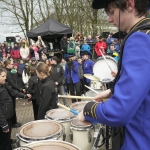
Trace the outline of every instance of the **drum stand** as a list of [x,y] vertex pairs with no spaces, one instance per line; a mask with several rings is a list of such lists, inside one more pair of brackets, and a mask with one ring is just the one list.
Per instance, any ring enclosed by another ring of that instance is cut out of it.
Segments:
[[[101,147],[101,146],[105,144],[104,133],[105,128],[104,125],[100,125],[100,127],[98,131],[98,133],[93,145],[91,150],[96,150]],[[102,140],[100,144],[101,145],[98,145],[100,141],[100,139],[101,135],[103,139]]]

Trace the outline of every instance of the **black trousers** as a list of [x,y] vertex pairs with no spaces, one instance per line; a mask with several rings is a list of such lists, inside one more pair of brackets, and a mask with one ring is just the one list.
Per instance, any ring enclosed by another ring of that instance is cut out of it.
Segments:
[[[68,87],[70,91],[71,96],[72,95],[81,96],[81,86],[80,82],[76,82],[78,83],[68,83]],[[76,102],[76,99],[72,99],[72,103]],[[78,101],[81,101],[81,99],[78,99]],[[76,95],[75,93],[76,90]]]
[[84,82],[84,78],[80,79],[81,92],[81,94],[85,94],[84,89],[84,84],[85,86]]
[[32,103],[34,116],[34,120],[37,120],[37,116],[39,107],[36,102],[36,99],[32,99]]
[[13,104],[14,114],[12,118],[12,125],[16,124],[17,122],[16,109],[16,97],[12,96],[11,99],[12,97]]
[[11,119],[7,119],[7,122],[9,126],[9,132],[7,133],[3,132],[1,126],[0,129],[0,150],[12,150],[11,145],[11,126],[12,120]]
[[[86,78],[84,78],[84,85],[89,86],[90,86],[90,81],[89,84],[86,80]],[[84,91],[85,93],[90,90],[84,86]]]

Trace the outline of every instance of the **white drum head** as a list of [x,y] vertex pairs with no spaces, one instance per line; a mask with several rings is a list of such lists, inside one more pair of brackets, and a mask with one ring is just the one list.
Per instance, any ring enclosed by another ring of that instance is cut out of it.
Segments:
[[78,111],[78,112],[82,111],[85,106],[89,101],[83,101],[85,102],[82,101],[80,102],[76,102],[71,105],[70,108]]
[[61,133],[63,130],[63,126],[59,123],[55,121],[47,120],[41,120],[37,121],[33,121],[23,125],[20,129],[20,132],[19,133],[21,137],[29,140],[36,140],[47,139]]
[[58,109],[53,109],[47,112],[46,113],[46,117],[53,120],[66,120],[70,119],[74,117],[74,114],[64,109],[60,108]]
[[28,147],[32,149],[33,150],[81,150],[74,145],[67,142],[59,141],[49,140],[44,141],[35,142],[25,145]]
[[100,81],[105,82],[109,81],[109,82],[113,80],[115,78],[113,77],[112,77],[110,68],[108,67],[110,66],[113,71],[117,73],[118,69],[117,67],[117,63],[114,58],[109,56],[105,56],[106,59],[109,65],[109,66],[108,66],[103,57],[100,57],[94,65],[93,68],[93,72],[96,77],[100,78]]

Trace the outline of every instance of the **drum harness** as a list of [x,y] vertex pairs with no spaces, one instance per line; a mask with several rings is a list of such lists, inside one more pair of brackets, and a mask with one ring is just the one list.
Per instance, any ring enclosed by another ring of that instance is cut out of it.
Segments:
[[[108,139],[112,138],[112,149],[110,150],[120,150],[120,149],[124,142],[125,132],[125,127],[109,127],[111,128],[108,136],[104,138],[104,129],[105,131],[104,126],[100,126],[97,137],[96,138],[94,142],[93,146],[91,150],[96,150],[97,148],[102,146],[103,144],[104,146],[105,141],[110,140]],[[119,80],[121,71],[122,61],[123,54],[124,48],[126,41],[130,36],[131,35],[135,32],[142,32],[146,34],[149,34],[150,32],[150,19],[148,18],[147,18],[144,20],[143,18],[142,22],[139,23],[135,28],[131,29],[131,30],[127,35],[121,44],[120,58],[118,62],[118,70],[115,80],[114,78],[113,87],[111,90],[113,94],[114,92],[114,87],[118,80]],[[100,136],[102,136],[103,138],[103,140],[102,140],[100,145],[98,145],[99,143]]]

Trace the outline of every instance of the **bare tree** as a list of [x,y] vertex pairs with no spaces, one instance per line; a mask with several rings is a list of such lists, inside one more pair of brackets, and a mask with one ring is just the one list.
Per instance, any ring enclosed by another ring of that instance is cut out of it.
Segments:
[[106,19],[107,18],[105,13],[104,10],[93,10],[91,6],[92,0],[76,0],[78,1],[70,0],[42,0],[44,1],[38,0],[1,0],[0,3],[0,9],[11,14],[11,18],[13,18],[13,22],[20,26],[20,27],[26,36],[26,32],[43,23],[49,18],[51,17],[56,20],[69,26],[73,29],[74,33],[79,32],[80,32],[85,35],[91,34],[93,36],[100,34],[104,31],[110,30],[109,26]]

